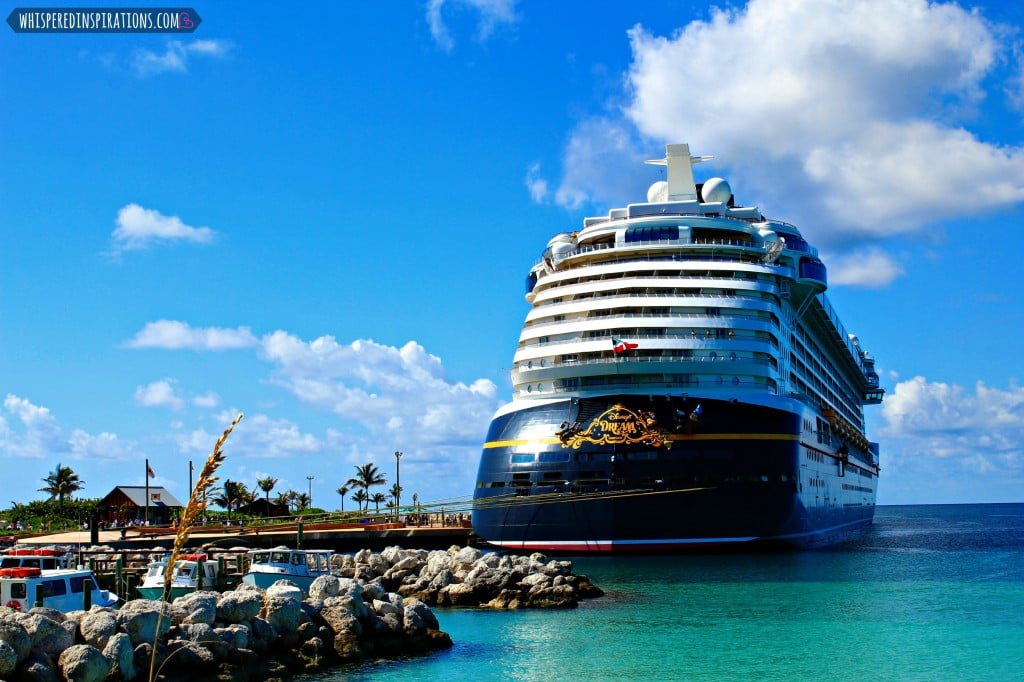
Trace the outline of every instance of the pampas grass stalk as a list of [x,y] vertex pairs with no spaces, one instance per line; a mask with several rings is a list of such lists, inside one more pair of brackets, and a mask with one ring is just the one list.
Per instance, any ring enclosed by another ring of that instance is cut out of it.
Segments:
[[228,437],[244,416],[240,412],[230,425],[219,438],[204,465],[179,522],[171,554],[168,559],[164,577],[164,587],[151,658],[149,676],[150,682],[154,681],[154,668],[160,628],[164,610],[162,604],[169,601],[175,563],[190,535],[191,527],[205,509],[205,502],[207,494],[219,479],[215,473],[225,458],[222,448]]

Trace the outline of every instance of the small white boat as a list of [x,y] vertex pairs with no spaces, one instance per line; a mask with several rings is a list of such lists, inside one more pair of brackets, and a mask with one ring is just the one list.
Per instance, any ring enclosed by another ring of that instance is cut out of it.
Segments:
[[[170,596],[171,602],[178,597],[199,590],[215,590],[217,586],[217,563],[209,560],[206,554],[184,554],[175,561],[172,577]],[[163,595],[168,555],[148,564],[146,575],[138,589],[140,596],[146,599],[161,600]]]
[[34,567],[18,567],[16,568],[0,568],[0,604],[17,611],[26,611],[34,606],[37,598],[38,587],[42,586],[43,606],[64,612],[84,609],[85,604],[84,590],[91,589],[91,604],[101,606],[113,606],[120,600],[114,593],[99,588],[92,571],[83,568],[46,570]]
[[282,578],[294,582],[306,595],[315,579],[323,575],[332,575],[330,558],[336,554],[330,550],[295,550],[284,547],[279,547],[268,550],[253,550],[249,552],[249,570],[242,578],[242,582],[265,589]]

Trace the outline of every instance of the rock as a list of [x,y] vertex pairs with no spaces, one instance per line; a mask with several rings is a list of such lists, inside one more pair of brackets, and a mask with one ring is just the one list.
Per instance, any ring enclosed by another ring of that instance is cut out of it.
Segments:
[[75,643],[75,636],[62,627],[60,623],[39,614],[26,613],[15,617],[30,637],[32,650],[42,653],[48,656],[57,656],[63,651]]
[[21,666],[19,676],[17,679],[21,682],[63,682],[57,672],[57,668],[55,662],[48,656],[34,651],[27,660]]
[[211,625],[216,621],[219,597],[217,593],[204,590],[186,594],[174,600],[173,605],[176,611],[181,612],[181,617],[174,620],[177,624],[183,623],[194,624],[201,623]]
[[85,643],[89,644],[101,650],[106,647],[109,640],[117,633],[118,625],[116,617],[110,611],[92,611],[85,614],[79,622],[79,630]]
[[300,602],[303,597],[302,591],[297,584],[289,580],[282,579],[273,583],[266,591],[266,596],[271,597],[290,598]]
[[337,576],[320,576],[315,579],[310,587],[309,592],[310,599],[322,601],[330,597],[338,596],[339,590],[339,582]]
[[67,682],[102,682],[110,672],[110,664],[99,649],[86,643],[68,647],[59,655],[58,663],[62,675]]
[[0,679],[6,679],[14,673],[17,668],[19,661],[18,653],[10,643],[0,639]]
[[147,600],[135,600],[124,603],[120,610],[116,611],[116,618],[120,629],[130,636],[134,647],[146,642],[150,644],[157,639],[158,630],[161,637],[167,633],[171,626],[171,610],[169,605],[162,602]]
[[246,622],[256,617],[262,608],[262,591],[256,590],[238,590],[222,593],[217,600],[216,611],[216,620],[229,624]]
[[104,656],[111,664],[111,675],[120,675],[121,679],[129,682],[136,677],[136,669],[134,663],[134,652],[131,639],[127,634],[119,632],[110,637],[102,652]]
[[236,624],[232,624],[222,628],[214,628],[215,634],[229,646],[235,649],[248,649],[250,645],[250,629],[242,625]]
[[261,613],[262,617],[278,632],[279,636],[286,638],[295,635],[298,627],[301,622],[301,616],[302,612],[299,601],[293,598],[273,596],[268,590]]
[[17,655],[18,663],[25,661],[28,657],[32,648],[32,641],[25,629],[14,620],[10,620],[0,617],[0,642],[4,642],[12,648]]

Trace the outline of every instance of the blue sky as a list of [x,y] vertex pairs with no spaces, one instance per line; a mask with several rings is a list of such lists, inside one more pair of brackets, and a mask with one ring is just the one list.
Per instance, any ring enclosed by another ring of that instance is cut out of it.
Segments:
[[116,485],[142,485],[147,457],[159,484],[186,498],[189,459],[200,465],[235,414],[247,415],[229,441],[221,476],[253,485],[263,475],[279,478],[278,489],[312,490],[315,506],[338,508],[338,488],[361,463],[374,462],[394,481],[394,451],[401,450],[402,495],[437,500],[470,496],[480,448],[492,411],[511,397],[508,373],[526,306],[522,281],[552,235],[578,227],[583,217],[642,199],[660,170],[640,163],[679,141],[715,160],[697,167],[698,178],[727,177],[739,202],[798,225],[829,265],[830,296],[846,325],[876,357],[888,399],[868,411],[871,437],[881,443],[881,504],[1022,501],[1024,414],[1020,236],[1024,207],[1024,13],[1020,3],[822,2],[515,3],[511,0],[434,0],[424,2],[334,3],[296,11],[275,3],[195,3],[202,22],[193,34],[26,35],[0,29],[0,502],[35,500],[42,478],[61,462],[86,481],[85,496],[101,497]]

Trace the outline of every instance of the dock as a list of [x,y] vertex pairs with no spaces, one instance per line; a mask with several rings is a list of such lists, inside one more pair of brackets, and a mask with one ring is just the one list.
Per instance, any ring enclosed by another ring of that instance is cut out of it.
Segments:
[[[408,549],[446,549],[452,546],[481,546],[485,545],[468,525],[447,525],[438,523],[411,525],[400,523],[362,523],[312,522],[265,525],[231,526],[215,524],[194,527],[190,531],[187,546],[194,549],[221,548],[260,549],[283,545],[308,549],[329,549],[339,553],[355,552],[365,548],[376,551],[395,545]],[[82,548],[97,544],[124,551],[159,548],[170,550],[176,537],[176,529],[168,527],[132,527],[128,528],[80,530],[18,537],[17,546],[22,547],[59,545]]]

